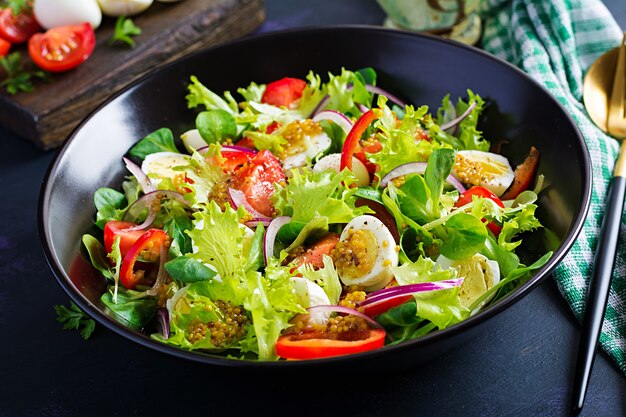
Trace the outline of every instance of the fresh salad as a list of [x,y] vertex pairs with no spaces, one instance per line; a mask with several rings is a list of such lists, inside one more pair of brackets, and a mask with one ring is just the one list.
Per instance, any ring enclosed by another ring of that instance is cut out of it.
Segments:
[[436,112],[409,104],[376,86],[376,72],[370,68],[328,75],[326,81],[312,72],[304,79],[288,78],[238,89],[238,99],[228,91],[219,95],[192,75],[186,100],[196,114],[195,129],[182,133],[180,142],[166,126],[138,141],[123,159],[129,173],[120,190],[100,187],[95,194],[97,233],[84,235],[82,241],[92,263],[111,284],[100,299],[114,318],[164,344],[241,359],[314,359],[368,351],[414,339],[462,321],[514,290],[550,259],[550,252],[524,265],[515,253],[525,235],[542,226],[534,214],[543,176],[536,174],[540,151],[532,147],[527,158],[514,170],[505,156],[490,152],[491,144],[476,127],[485,101],[472,91],[454,101],[446,95]]

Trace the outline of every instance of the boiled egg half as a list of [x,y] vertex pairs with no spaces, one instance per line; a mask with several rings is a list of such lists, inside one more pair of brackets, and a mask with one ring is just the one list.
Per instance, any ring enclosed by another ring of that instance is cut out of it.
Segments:
[[178,176],[184,175],[184,173],[174,169],[176,167],[189,165],[190,158],[188,155],[172,152],[157,152],[146,156],[141,166],[142,171],[151,179],[156,188],[164,178],[168,178],[172,180]]
[[[332,170],[336,172],[340,172],[341,153],[333,153],[323,157],[314,165],[313,170],[315,172],[322,172],[328,170]],[[352,172],[357,179],[355,185],[361,187],[370,185],[370,175],[365,165],[357,158],[353,157],[352,160]]]
[[318,123],[308,119],[306,120],[297,120],[290,123],[278,132],[288,143],[284,146],[284,151],[280,158],[283,164],[284,171],[304,166],[315,157],[329,149],[331,145],[331,140]]
[[[305,308],[320,305],[331,305],[330,301],[327,295],[319,285],[305,278],[299,277],[292,277],[290,280],[294,287],[296,296],[300,305]],[[310,316],[309,322],[315,324],[322,324],[326,323],[330,315],[328,312],[312,312]]]
[[488,189],[498,196],[502,195],[509,187],[514,179],[514,172],[507,158],[501,155],[482,151],[470,150],[468,151],[457,151],[456,157],[452,172],[452,175],[466,185],[477,186],[481,186]]
[[102,12],[96,0],[35,0],[33,3],[33,14],[40,25],[46,29],[69,25],[77,25],[88,21],[94,30],[100,25],[102,18]]
[[[464,279],[459,291],[460,302],[464,306],[469,308],[479,297],[492,288],[500,281],[500,272],[498,263],[480,254],[476,254],[464,260],[451,260],[441,254],[435,263],[443,269],[455,268],[457,272],[457,276]],[[494,294],[486,299],[473,313],[477,311],[493,297]]]
[[376,217],[369,215],[363,215],[355,218],[347,224],[342,233],[338,243],[331,253],[332,258],[340,278],[343,284],[361,286],[366,291],[370,292],[382,288],[390,282],[393,277],[391,268],[397,266],[399,260],[394,237],[386,226]]

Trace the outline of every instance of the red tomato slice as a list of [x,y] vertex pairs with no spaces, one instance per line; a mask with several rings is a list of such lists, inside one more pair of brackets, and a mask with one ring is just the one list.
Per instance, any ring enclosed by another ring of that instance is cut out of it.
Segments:
[[385,331],[381,329],[370,329],[367,337],[361,340],[348,341],[344,340],[337,340],[325,338],[323,334],[313,334],[312,337],[303,339],[301,335],[286,335],[279,338],[276,344],[276,354],[282,358],[299,360],[308,359],[324,358],[365,352],[383,347],[385,338]]
[[235,145],[252,149],[256,149],[254,143],[252,139],[248,137],[243,137],[243,138],[236,142]]
[[235,188],[241,190],[245,195],[250,205],[256,210],[262,214],[271,217],[274,213],[274,209],[271,197],[275,191],[274,183],[286,180],[279,160],[268,150],[263,150],[254,156],[251,160],[249,165],[245,166],[237,172],[236,184]]
[[34,17],[30,14],[22,13],[16,16],[12,12],[11,8],[0,10],[0,37],[12,43],[23,43],[42,28],[40,26]]
[[128,252],[124,257],[120,271],[120,281],[125,288],[134,289],[138,284],[143,283],[144,273],[135,273],[135,265],[140,256],[145,259],[149,258],[159,259],[161,247],[167,238],[167,234],[163,230],[157,229],[150,229],[141,235],[131,247]]
[[11,43],[2,38],[0,38],[0,57],[4,57],[7,54],[11,47]]
[[91,54],[95,47],[95,33],[89,23],[83,23],[79,25],[64,26],[51,29],[42,34],[36,34],[31,37],[28,43],[29,54],[34,63],[39,67],[44,70],[52,72],[61,72],[69,70],[77,66],[86,60]]
[[413,299],[413,295],[406,295],[406,296],[388,299],[380,303],[369,305],[363,306],[363,313],[370,317],[374,317],[386,312],[387,311],[404,303]]
[[[493,193],[489,190],[483,187],[479,186],[474,186],[469,189],[460,195],[459,198],[455,204],[455,207],[460,207],[464,205],[468,204],[472,202],[472,196],[476,195],[476,196],[489,199],[495,202],[500,207],[504,208],[504,205],[500,198]],[[500,234],[502,227],[493,222],[488,222],[487,227],[496,237]]]
[[136,225],[135,223],[120,221],[110,221],[105,224],[104,231],[104,243],[107,253],[111,252],[116,235],[120,237],[120,251],[123,258],[126,255],[132,246],[145,231],[146,230],[131,230],[133,231],[125,230]]
[[307,84],[306,81],[300,79],[285,77],[285,78],[269,83],[266,88],[261,100],[262,103],[270,104],[276,106],[283,106],[287,107],[302,96],[302,93]]
[[324,237],[309,248],[303,254],[296,257],[292,262],[295,269],[304,264],[309,264],[316,269],[322,268],[324,267],[323,260],[323,255],[329,255],[339,241],[339,235],[335,233],[330,233]]
[[376,118],[376,116],[373,110],[368,110],[357,120],[348,134],[344,143],[341,156],[340,167],[340,171],[345,168],[352,169],[352,158],[360,145],[359,142],[363,134],[369,126]]
[[222,162],[222,166],[224,167],[224,171],[229,173],[234,172],[250,161],[254,156],[254,154],[246,152],[240,151],[222,151],[222,157],[225,159]]

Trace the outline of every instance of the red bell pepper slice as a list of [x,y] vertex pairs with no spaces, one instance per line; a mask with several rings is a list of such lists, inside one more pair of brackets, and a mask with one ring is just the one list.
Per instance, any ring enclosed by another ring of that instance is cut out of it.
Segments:
[[324,358],[359,353],[377,349],[383,347],[385,338],[385,331],[381,329],[370,329],[366,338],[358,340],[339,340],[324,338],[324,334],[313,333],[309,338],[307,334],[299,335],[286,335],[279,338],[276,344],[276,354],[281,357],[287,359],[294,359],[298,360]]
[[366,130],[377,117],[373,109],[371,109],[361,115],[361,117],[357,120],[348,134],[344,143],[340,163],[340,171],[345,168],[352,169],[352,158],[357,150],[361,138]]
[[165,242],[167,238],[167,234],[163,230],[157,229],[150,229],[142,234],[132,246],[124,258],[120,270],[120,281],[125,288],[134,289],[137,285],[143,282],[144,274],[135,272],[135,265],[140,256],[144,259],[159,259],[161,247]]

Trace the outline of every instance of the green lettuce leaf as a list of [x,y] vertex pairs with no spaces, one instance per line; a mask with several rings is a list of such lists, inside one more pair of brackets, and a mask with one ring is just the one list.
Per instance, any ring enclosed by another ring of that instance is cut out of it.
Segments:
[[188,89],[189,93],[186,97],[188,105],[188,108],[195,108],[202,105],[208,110],[223,110],[234,116],[239,113],[239,109],[238,104],[229,92],[224,92],[224,99],[206,87],[200,82],[196,76],[191,76],[191,84],[188,85]]
[[328,255],[323,255],[323,261],[324,267],[316,270],[309,264],[302,265],[298,270],[302,275],[305,278],[319,285],[325,292],[329,299],[330,303],[334,305],[338,303],[342,292],[342,286],[332,260]]

